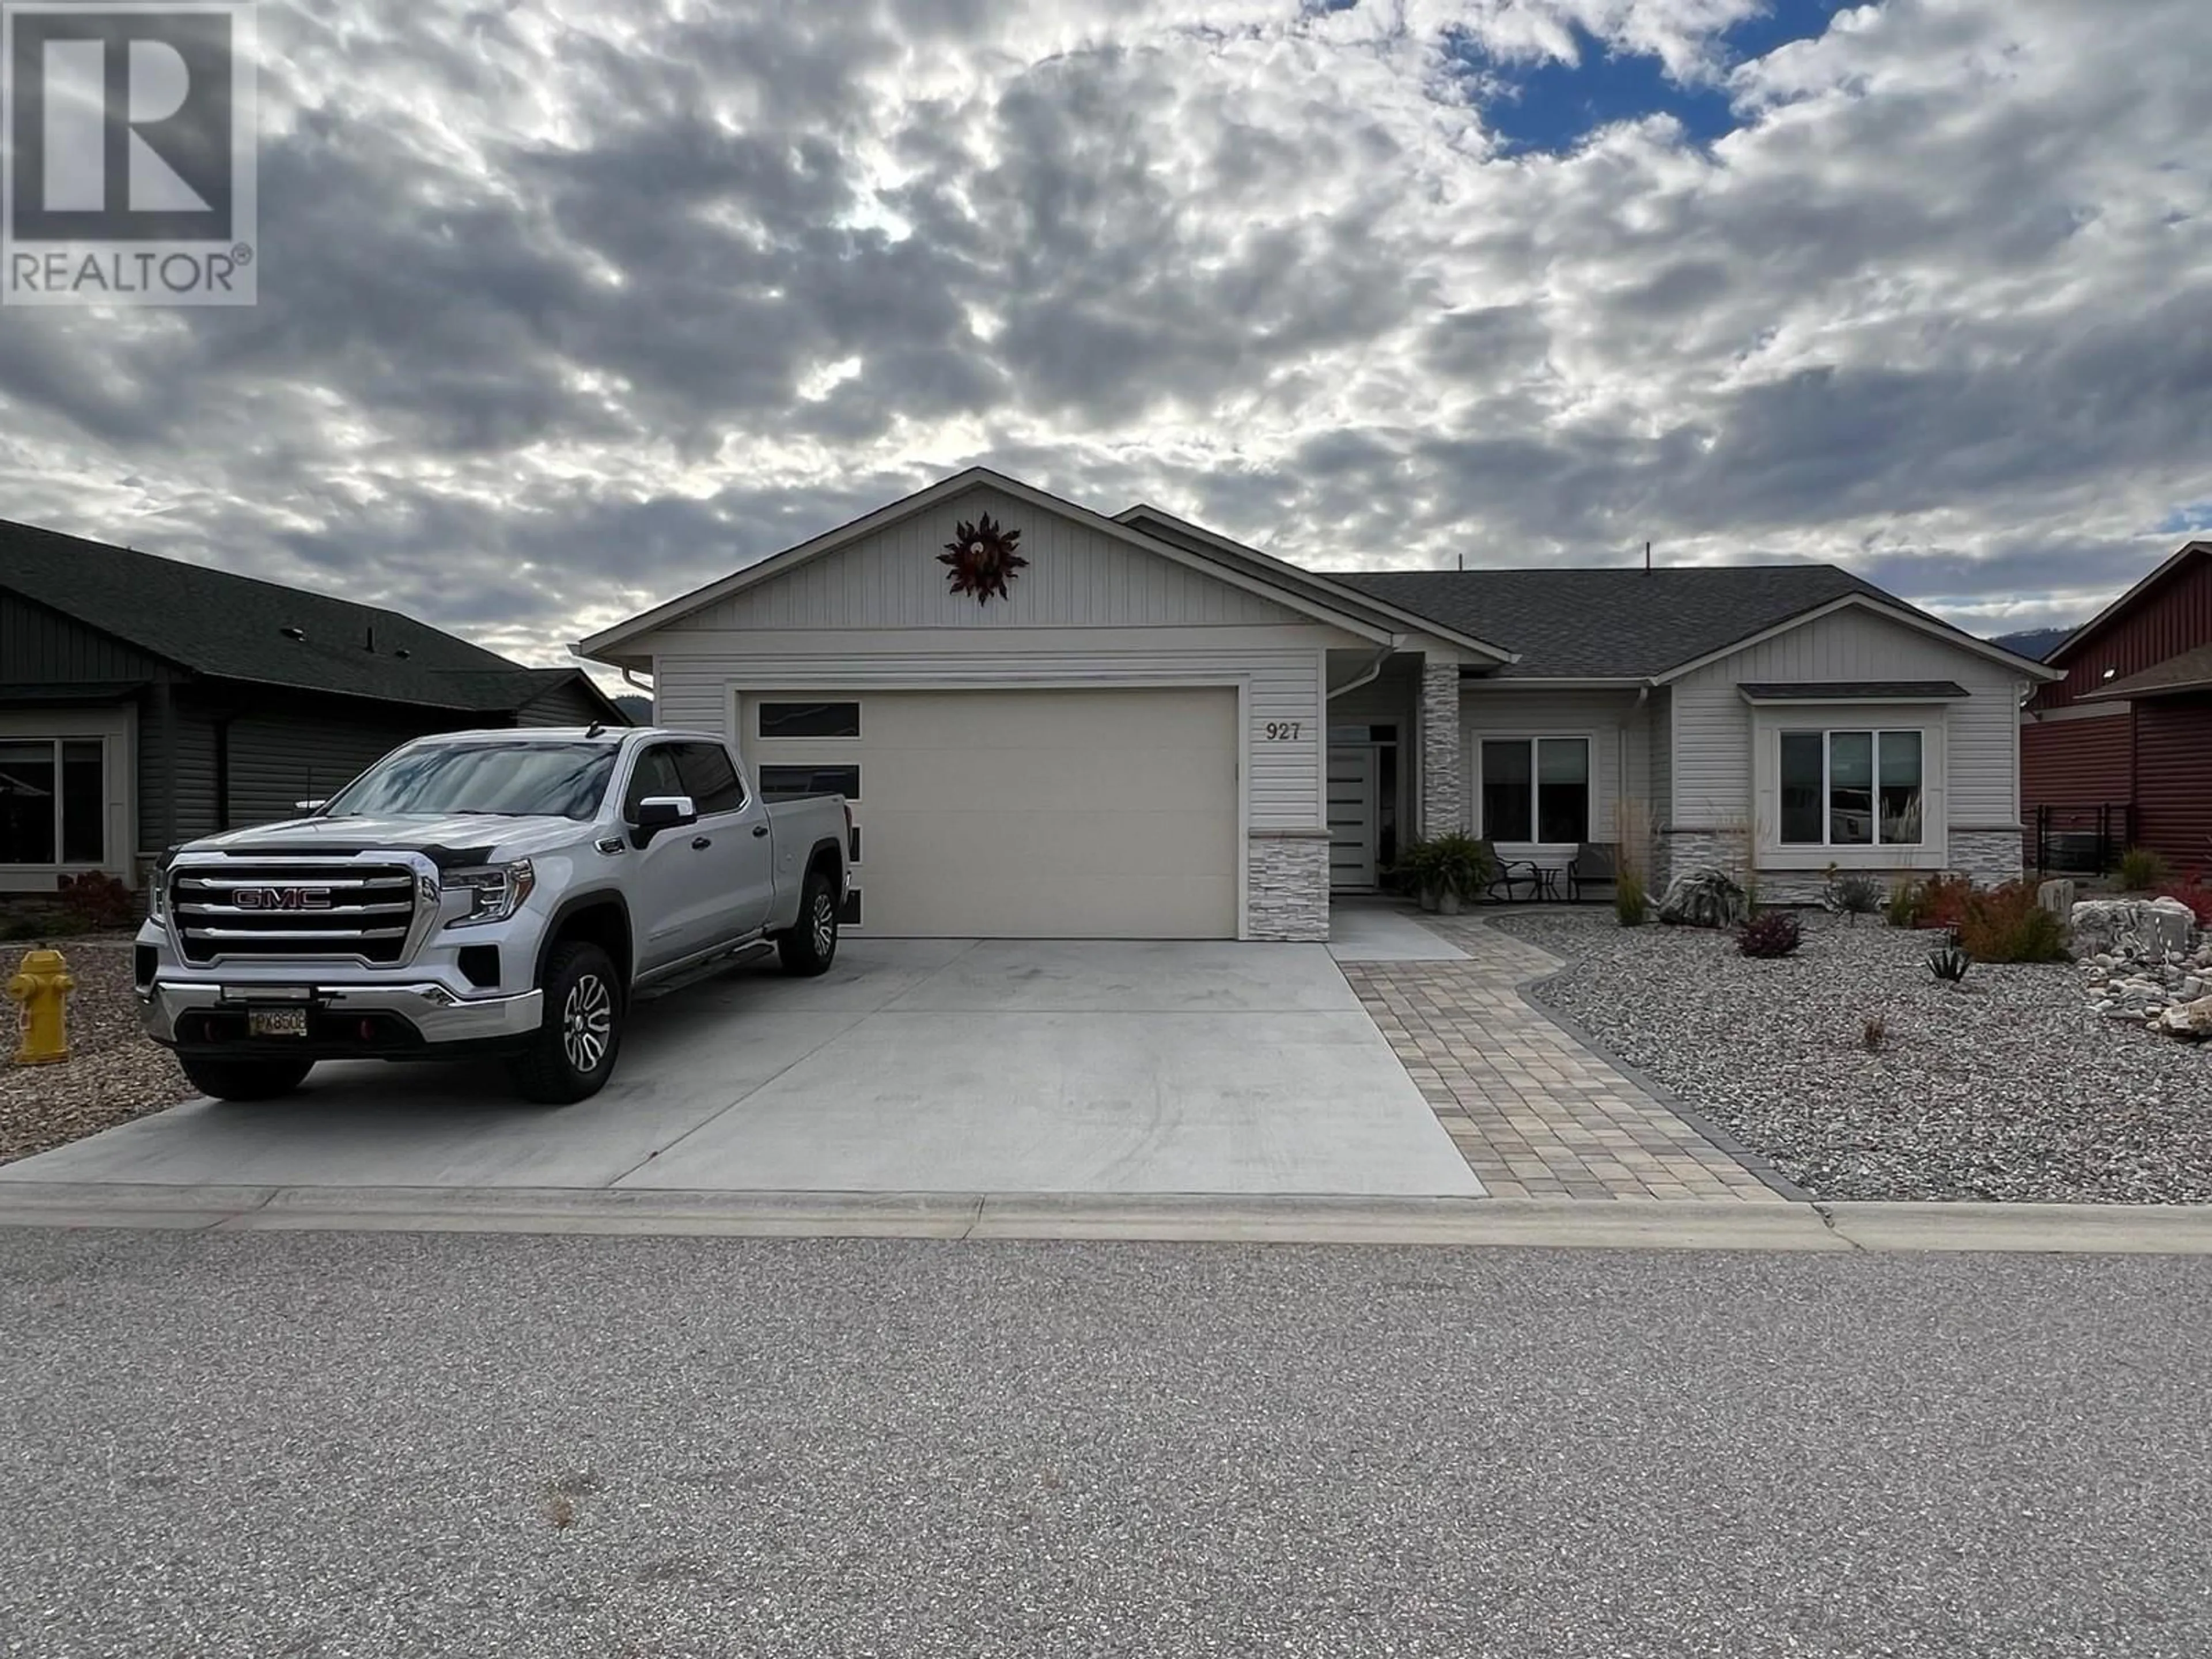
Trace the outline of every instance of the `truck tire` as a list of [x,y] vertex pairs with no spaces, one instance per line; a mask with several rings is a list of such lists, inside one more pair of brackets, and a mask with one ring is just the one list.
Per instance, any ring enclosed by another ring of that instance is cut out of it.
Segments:
[[188,1080],[205,1095],[222,1100],[238,1102],[266,1101],[294,1093],[312,1070],[314,1061],[303,1059],[233,1059],[194,1055],[179,1055],[179,1063]]
[[831,878],[817,867],[808,874],[802,890],[799,918],[793,927],[778,936],[779,956],[785,972],[798,976],[818,976],[828,970],[836,957],[838,939],[838,912]]
[[557,945],[548,959],[542,986],[544,1011],[541,1026],[525,1049],[508,1063],[510,1079],[516,1091],[526,1100],[541,1104],[570,1104],[590,1097],[603,1087],[614,1070],[625,1018],[624,1003],[612,961],[599,946],[580,939]]

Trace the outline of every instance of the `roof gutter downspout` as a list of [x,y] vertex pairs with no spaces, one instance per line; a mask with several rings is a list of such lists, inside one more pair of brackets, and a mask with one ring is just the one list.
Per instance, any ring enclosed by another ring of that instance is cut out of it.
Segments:
[[1333,701],[1340,696],[1367,685],[1378,678],[1387,659],[1397,648],[1395,644],[1387,643],[1377,649],[1373,658],[1362,672],[1341,685],[1326,689],[1325,701]]

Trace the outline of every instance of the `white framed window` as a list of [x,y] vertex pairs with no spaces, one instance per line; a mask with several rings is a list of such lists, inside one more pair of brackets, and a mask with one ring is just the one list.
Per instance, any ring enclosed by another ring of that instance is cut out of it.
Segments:
[[1784,729],[1779,732],[1778,842],[1784,846],[1832,847],[1920,846],[1925,839],[1926,762],[1929,744],[1921,729]]
[[1484,738],[1480,742],[1480,834],[1493,842],[1578,845],[1590,839],[1592,755],[1590,740],[1585,737]]
[[101,738],[0,736],[0,866],[27,867],[104,866],[107,861],[106,832],[107,799],[105,742]]

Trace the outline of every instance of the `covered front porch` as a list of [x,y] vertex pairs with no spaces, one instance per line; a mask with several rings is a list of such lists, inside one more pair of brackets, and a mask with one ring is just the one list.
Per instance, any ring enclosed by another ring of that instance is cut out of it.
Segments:
[[1658,753],[1664,750],[1664,696],[1636,684],[1564,685],[1501,677],[1421,651],[1395,651],[1378,659],[1352,651],[1329,653],[1325,787],[1331,894],[1358,895],[1384,890],[1400,853],[1419,839],[1457,831],[1491,841],[1501,860],[1546,872],[1543,896],[1567,896],[1565,872],[1586,847],[1646,850],[1656,830]]

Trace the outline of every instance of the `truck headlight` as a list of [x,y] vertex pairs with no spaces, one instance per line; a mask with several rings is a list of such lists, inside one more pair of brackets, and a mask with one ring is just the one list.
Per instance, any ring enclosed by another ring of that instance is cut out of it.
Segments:
[[496,866],[448,872],[444,879],[448,889],[469,891],[473,902],[471,910],[447,923],[447,927],[461,927],[506,921],[520,908],[535,885],[534,866],[527,859]]

